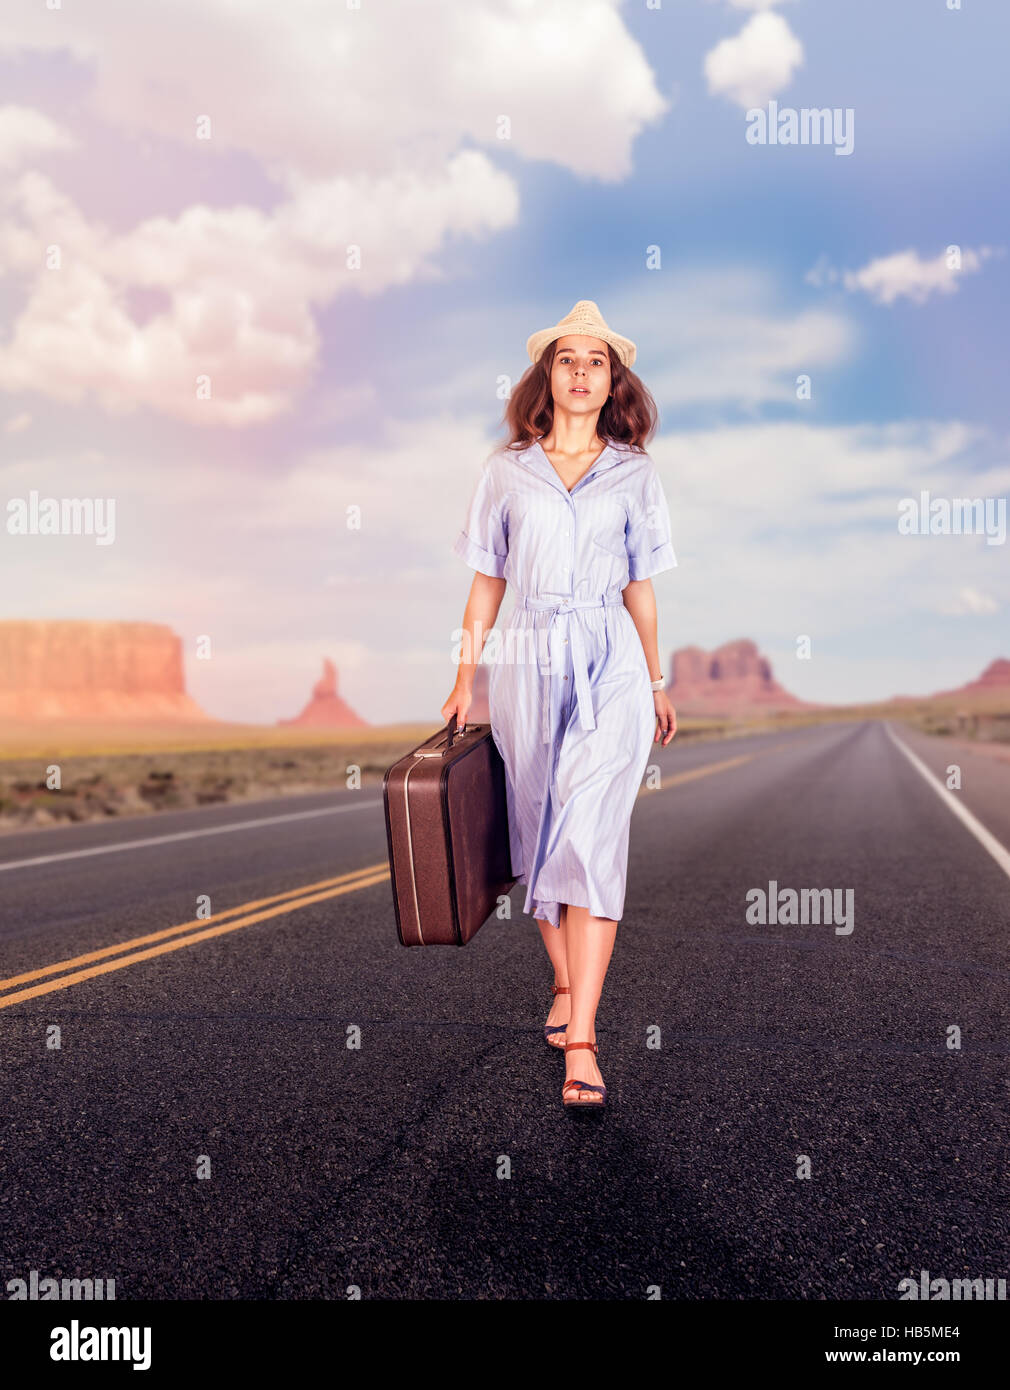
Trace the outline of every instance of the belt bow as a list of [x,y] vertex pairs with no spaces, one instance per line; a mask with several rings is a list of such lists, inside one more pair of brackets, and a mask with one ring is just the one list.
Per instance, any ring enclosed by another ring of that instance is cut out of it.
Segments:
[[[541,675],[549,677],[551,673],[550,636],[555,621],[576,611],[623,604],[620,594],[605,594],[588,599],[546,599],[525,595],[520,595],[519,606],[536,611],[548,611],[551,616],[544,630],[546,657],[538,650],[538,670]],[[587,731],[596,728],[585,650],[580,623],[576,622],[569,626],[574,683],[581,727]],[[550,743],[550,685],[542,695],[542,742]]]

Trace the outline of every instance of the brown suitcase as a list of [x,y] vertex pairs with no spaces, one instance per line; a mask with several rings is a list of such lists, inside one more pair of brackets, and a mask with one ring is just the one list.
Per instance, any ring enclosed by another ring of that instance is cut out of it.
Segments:
[[504,765],[488,724],[458,726],[454,713],[448,726],[391,766],[383,777],[383,793],[391,878],[398,936],[403,945],[467,944],[496,907],[499,894],[507,894],[517,879],[511,874]]

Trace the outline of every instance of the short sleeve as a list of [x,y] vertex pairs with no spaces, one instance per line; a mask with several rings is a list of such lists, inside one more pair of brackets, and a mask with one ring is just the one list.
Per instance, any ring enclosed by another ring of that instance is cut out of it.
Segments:
[[472,493],[463,526],[454,542],[453,549],[471,568],[492,577],[503,578],[508,554],[507,528],[496,496],[490,461],[484,466]]
[[676,566],[677,562],[672,543],[669,510],[659,474],[649,459],[641,488],[634,497],[627,524],[626,544],[629,566],[629,576],[632,581],[646,579]]

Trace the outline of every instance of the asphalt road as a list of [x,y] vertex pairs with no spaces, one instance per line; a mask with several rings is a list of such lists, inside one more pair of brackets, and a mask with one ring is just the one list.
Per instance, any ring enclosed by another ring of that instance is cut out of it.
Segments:
[[[658,1284],[664,1298],[895,1298],[902,1277],[1005,1277],[1010,1274],[1008,873],[879,724],[854,724],[658,750],[663,787],[641,794],[633,817],[627,903],[597,1025],[608,1112],[575,1120],[560,1107],[564,1062],[541,1040],[551,972],[517,887],[512,922],[489,922],[466,948],[403,949],[395,938],[380,790],[370,789],[19,835],[0,839],[0,1296],[8,1279],[40,1276],[115,1278],[117,1298],[344,1298],[353,1284],[368,1298],[635,1298]],[[844,936],[830,924],[748,924],[747,892],[778,886],[853,890],[854,931]],[[957,798],[1004,848],[1010,843],[1010,766],[968,758]],[[941,745],[895,728],[935,776],[949,761]],[[214,919],[194,921],[202,897]]]

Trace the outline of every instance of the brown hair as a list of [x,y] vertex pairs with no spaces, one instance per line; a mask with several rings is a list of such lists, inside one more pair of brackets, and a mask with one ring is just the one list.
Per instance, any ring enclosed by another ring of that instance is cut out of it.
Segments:
[[[611,369],[611,395],[601,408],[597,423],[597,433],[605,442],[624,443],[641,452],[657,428],[658,414],[654,399],[639,377],[623,364],[608,343],[607,347]],[[547,345],[538,361],[529,367],[511,393],[501,421],[510,435],[505,447],[513,448],[527,447],[553,428],[554,406],[550,380],[558,339]]]

